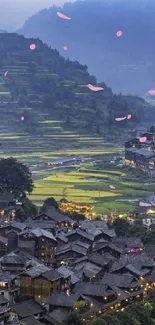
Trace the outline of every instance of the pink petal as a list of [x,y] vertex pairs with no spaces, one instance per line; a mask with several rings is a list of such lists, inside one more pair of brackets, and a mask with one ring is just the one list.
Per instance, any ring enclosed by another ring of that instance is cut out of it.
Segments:
[[24,116],[21,116],[21,120],[23,121],[24,120]]
[[116,188],[112,185],[108,186],[111,188],[109,189],[114,189]]
[[97,87],[90,84],[87,85],[90,90],[95,91],[100,91],[105,89],[101,87]]
[[122,36],[122,34],[123,34],[121,30],[119,30],[119,32],[118,30],[116,34],[117,36],[118,37]]
[[131,115],[132,116],[130,113],[128,116],[127,114],[127,119],[131,119]]
[[155,95],[155,89],[150,89],[152,90],[148,91],[151,95]]
[[31,44],[30,47],[31,50],[35,50],[36,49],[36,45],[35,44]]
[[4,74],[4,77],[6,77],[8,73],[8,72],[7,70]]
[[59,17],[66,20],[70,20],[71,18],[67,16],[66,16],[63,14],[59,12],[57,12],[58,17]]
[[143,143],[147,141],[147,137],[142,137],[138,140],[142,143]]
[[116,121],[121,121],[126,119],[126,117],[122,117],[118,118],[115,118]]
[[65,46],[63,47],[66,52],[67,50],[67,46]]

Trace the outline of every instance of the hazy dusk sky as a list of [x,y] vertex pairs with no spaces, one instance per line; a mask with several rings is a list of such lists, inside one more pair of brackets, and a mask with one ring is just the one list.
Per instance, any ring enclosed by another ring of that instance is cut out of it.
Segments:
[[29,17],[37,12],[42,9],[51,7],[53,4],[62,6],[65,2],[73,2],[73,0],[67,0],[69,1],[63,0],[0,0],[0,29],[7,29],[8,31],[13,28],[15,30],[23,26],[25,20],[29,18]]

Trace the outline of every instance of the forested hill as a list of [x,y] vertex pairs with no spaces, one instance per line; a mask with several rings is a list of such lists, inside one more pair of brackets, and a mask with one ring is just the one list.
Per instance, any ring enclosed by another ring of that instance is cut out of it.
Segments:
[[[142,96],[149,90],[155,87],[155,44],[154,40],[155,30],[155,0],[85,0],[83,1],[77,1],[73,3],[66,3],[63,8],[53,7],[41,11],[26,21],[23,27],[19,32],[27,37],[38,37],[45,42],[58,50],[65,56],[69,55],[70,60],[77,60],[83,64],[87,64],[90,72],[96,76],[98,80],[102,80],[117,93],[127,94],[128,93]],[[59,19],[56,14],[58,10],[71,17],[71,21],[64,21]],[[116,37],[116,33],[120,29],[123,33],[121,37]],[[63,45],[68,46],[68,52],[64,54]]]
[[[59,52],[51,49],[39,39],[27,39],[23,36],[13,33],[0,33],[0,95],[0,103],[1,121],[3,121],[3,115],[8,116],[9,121],[13,120],[19,122],[20,114],[24,114],[25,120],[25,125],[32,130],[37,132],[37,128],[39,124],[39,113],[42,112],[50,114],[52,119],[55,118],[60,120],[69,128],[73,128],[76,130],[82,130],[89,133],[102,133],[105,126],[120,128],[123,127],[132,127],[141,122],[151,121],[154,111],[150,105],[145,103],[145,101],[137,97],[130,96],[126,97],[113,95],[112,90],[103,83],[98,84],[105,89],[99,92],[94,92],[87,88],[88,83],[95,85],[97,80],[87,72],[87,66],[83,66],[78,62],[71,62],[68,58],[67,60],[60,56]],[[131,113],[132,119],[117,123],[114,118],[124,116]],[[36,44],[36,50],[30,50],[30,44]],[[6,71],[9,71],[6,77],[3,76]],[[20,125],[16,122],[16,129]],[[27,111],[26,108],[32,108]]]

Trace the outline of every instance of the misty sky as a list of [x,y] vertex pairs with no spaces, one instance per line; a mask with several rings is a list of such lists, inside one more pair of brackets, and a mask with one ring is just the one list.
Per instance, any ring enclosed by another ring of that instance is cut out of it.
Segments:
[[7,31],[11,31],[11,28],[15,30],[23,26],[25,20],[29,18],[31,15],[44,8],[48,8],[54,4],[57,5],[62,5],[66,2],[73,2],[73,0],[66,1],[64,0],[0,0],[0,29],[6,29]]

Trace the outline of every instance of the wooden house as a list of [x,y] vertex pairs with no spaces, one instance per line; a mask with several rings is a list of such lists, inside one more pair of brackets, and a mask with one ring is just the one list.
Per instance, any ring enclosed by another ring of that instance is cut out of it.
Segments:
[[56,262],[58,266],[65,263],[64,262],[64,261],[68,263],[76,260],[76,259],[87,255],[87,249],[78,245],[77,245],[73,243],[68,243],[68,244],[61,247],[56,250]]
[[63,275],[58,272],[58,271],[51,269],[47,268],[44,264],[38,264],[31,268],[26,270],[25,272],[20,275],[20,294],[23,296],[31,296],[35,297],[35,300],[44,303],[50,295],[54,292],[58,292],[62,290],[65,283]]
[[27,252],[36,257],[47,265],[50,265],[55,263],[55,251],[57,246],[57,242],[56,239],[52,233],[46,230],[38,228],[35,229],[27,230],[19,234],[18,241],[18,248],[19,248]]
[[64,215],[60,212],[54,207],[50,207],[44,214],[44,212],[36,216],[35,220],[45,220],[54,221],[56,224],[58,228],[62,228],[66,226],[68,228],[73,227],[74,223],[75,223],[72,219],[67,216]]

